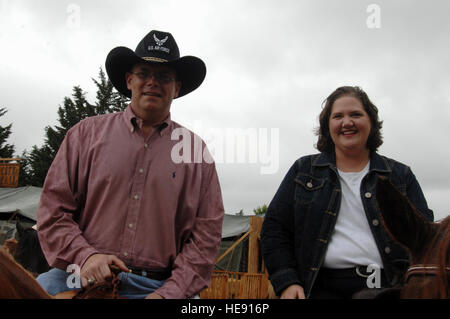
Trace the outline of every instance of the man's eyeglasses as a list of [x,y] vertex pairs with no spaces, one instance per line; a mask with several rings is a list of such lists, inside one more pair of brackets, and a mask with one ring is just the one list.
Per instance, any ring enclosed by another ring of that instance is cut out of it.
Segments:
[[142,71],[138,72],[130,72],[130,73],[138,76],[141,80],[146,81],[151,79],[152,77],[157,81],[164,84],[167,84],[175,80],[176,80],[176,78],[165,72],[153,72]]

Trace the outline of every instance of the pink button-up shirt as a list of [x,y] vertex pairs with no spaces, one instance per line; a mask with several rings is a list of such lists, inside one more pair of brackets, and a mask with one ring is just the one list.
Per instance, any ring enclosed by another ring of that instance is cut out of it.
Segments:
[[[192,296],[208,285],[221,240],[221,233],[224,210],[219,182],[214,163],[207,161],[177,164],[170,156],[175,145],[180,146],[179,134],[173,134],[177,139],[171,140],[172,132],[181,126],[167,118],[152,135],[146,138],[139,128],[139,121],[129,107],[123,112],[87,118],[76,125],[68,132],[48,172],[41,197],[37,215],[38,232],[42,248],[50,265],[64,269],[70,264],[83,265],[87,258],[95,253],[115,254],[129,266],[148,269],[161,269],[172,268],[172,275],[156,293],[166,298],[184,298]],[[191,132],[192,144],[195,136]],[[202,140],[201,145],[208,151]]]

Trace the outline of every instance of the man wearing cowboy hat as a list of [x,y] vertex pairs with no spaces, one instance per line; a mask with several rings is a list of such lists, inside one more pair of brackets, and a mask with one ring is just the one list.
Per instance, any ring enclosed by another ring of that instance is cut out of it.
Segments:
[[[111,277],[109,265],[116,264],[122,271],[120,296],[134,298],[190,298],[208,285],[221,240],[221,230],[224,211],[220,187],[214,163],[193,161],[180,163],[173,160],[173,149],[177,142],[173,137],[176,130],[188,131],[170,118],[171,101],[193,91],[201,85],[206,73],[205,64],[199,58],[191,56],[180,57],[178,47],[171,33],[152,31],[143,38],[134,51],[124,47],[116,47],[107,55],[106,68],[109,78],[118,91],[132,100],[124,112],[87,118],[76,125],[68,132],[47,174],[38,211],[38,232],[42,248],[50,265],[54,268],[37,279],[49,293],[54,294],[67,290],[67,266],[73,264],[81,266],[81,280],[84,287]],[[202,140],[202,150],[208,152]]]

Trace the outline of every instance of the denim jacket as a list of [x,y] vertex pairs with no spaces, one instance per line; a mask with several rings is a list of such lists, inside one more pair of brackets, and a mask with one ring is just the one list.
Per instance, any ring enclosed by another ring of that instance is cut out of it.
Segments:
[[[269,277],[276,293],[280,295],[283,290],[293,284],[300,284],[304,289],[306,297],[309,296],[318,272],[324,260],[328,244],[332,235],[340,208],[341,190],[334,154],[322,153],[303,157],[296,161],[286,175],[268,208],[261,232],[261,247],[263,258],[269,273]],[[387,281],[391,285],[396,284],[409,261],[408,252],[393,240],[384,228],[380,220],[380,213],[376,203],[375,185],[378,175],[385,175],[397,187],[428,220],[433,221],[433,212],[428,208],[426,200],[416,179],[409,167],[396,161],[372,152],[370,156],[370,170],[361,182],[361,196],[366,216],[384,265],[384,270]]]

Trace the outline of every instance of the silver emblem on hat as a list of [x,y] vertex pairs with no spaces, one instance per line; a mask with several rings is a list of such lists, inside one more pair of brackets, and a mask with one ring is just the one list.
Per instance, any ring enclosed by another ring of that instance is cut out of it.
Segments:
[[153,34],[153,37],[155,41],[158,46],[163,46],[166,41],[168,40],[168,36],[167,36],[163,39],[161,40],[157,38],[155,34]]

